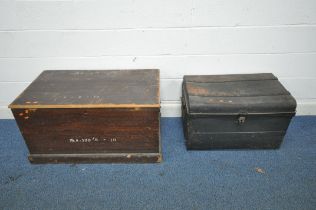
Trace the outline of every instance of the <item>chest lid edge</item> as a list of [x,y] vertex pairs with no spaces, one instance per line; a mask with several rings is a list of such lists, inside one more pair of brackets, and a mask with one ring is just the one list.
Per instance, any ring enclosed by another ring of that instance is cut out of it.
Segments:
[[239,74],[237,75],[230,75],[184,76],[182,88],[185,103],[187,107],[187,114],[226,115],[236,115],[241,113],[250,114],[279,114],[296,113],[296,101],[292,95],[287,91],[273,74]]

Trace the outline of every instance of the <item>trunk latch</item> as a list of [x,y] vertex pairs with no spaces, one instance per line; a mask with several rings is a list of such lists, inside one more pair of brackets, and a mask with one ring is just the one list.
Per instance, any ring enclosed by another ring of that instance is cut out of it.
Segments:
[[237,122],[240,126],[241,125],[245,123],[246,119],[246,115],[244,114],[240,114],[238,117]]

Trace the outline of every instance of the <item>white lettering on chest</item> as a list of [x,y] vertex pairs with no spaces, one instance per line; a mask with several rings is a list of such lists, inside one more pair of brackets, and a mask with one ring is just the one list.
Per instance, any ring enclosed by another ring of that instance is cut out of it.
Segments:
[[70,144],[71,143],[84,143],[99,142],[117,142],[117,138],[102,138],[93,137],[89,138],[71,138],[68,140]]

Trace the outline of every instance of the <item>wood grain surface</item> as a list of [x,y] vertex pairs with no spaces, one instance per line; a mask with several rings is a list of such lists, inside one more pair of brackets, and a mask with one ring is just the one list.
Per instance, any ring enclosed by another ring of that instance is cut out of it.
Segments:
[[138,162],[142,163],[153,162],[161,162],[160,121],[159,70],[125,70],[89,71],[79,70],[67,71],[59,70],[57,71],[44,71],[27,89],[9,106],[15,118],[30,153],[29,157],[30,163],[97,163]]
[[65,108],[63,109],[13,109],[13,113],[31,154],[54,154],[107,153],[159,153],[159,121],[160,113],[158,108],[154,108],[130,109],[126,108],[120,109],[73,109]]
[[28,86],[24,92],[11,103],[10,108],[97,108],[107,108],[116,107],[120,108],[129,107],[159,107],[160,98],[159,89],[159,70],[110,70],[104,71],[100,70],[90,71],[81,70],[75,71],[44,71]]

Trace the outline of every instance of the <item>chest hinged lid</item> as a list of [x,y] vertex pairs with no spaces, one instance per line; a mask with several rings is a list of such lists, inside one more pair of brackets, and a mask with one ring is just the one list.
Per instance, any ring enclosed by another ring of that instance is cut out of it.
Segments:
[[55,70],[43,71],[25,90],[25,91],[12,102],[8,107],[13,109],[18,108],[128,108],[143,107],[145,108],[160,107],[159,84],[159,70]]
[[252,114],[270,114],[295,113],[296,106],[296,102],[293,96],[288,92],[274,75],[270,73],[264,73],[260,74],[247,74],[225,75],[216,75],[184,76],[183,85],[183,100],[187,113],[191,115],[240,115],[240,116]]

